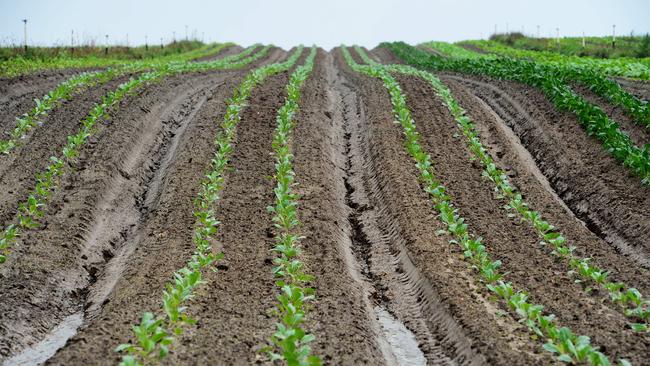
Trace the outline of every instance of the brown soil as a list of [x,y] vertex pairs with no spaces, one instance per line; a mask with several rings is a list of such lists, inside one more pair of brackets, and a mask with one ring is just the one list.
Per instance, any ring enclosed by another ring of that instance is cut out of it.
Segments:
[[605,112],[609,117],[620,125],[621,130],[629,136],[635,145],[641,148],[646,144],[650,143],[650,129],[634,121],[632,117],[622,108],[614,105],[607,100],[597,95],[582,85],[572,85],[572,89],[575,91],[588,102],[597,106]]
[[[137,253],[149,216],[158,217],[157,212],[177,208],[181,204],[190,205],[195,192],[191,191],[182,200],[183,190],[195,190],[203,174],[193,165],[198,161],[209,162],[215,123],[234,87],[244,74],[244,70],[179,75],[148,87],[137,97],[127,98],[109,120],[100,124],[98,132],[84,148],[80,158],[60,185],[63,189],[55,193],[44,219],[44,229],[28,233],[11,253],[8,261],[2,268],[2,291],[11,301],[2,302],[3,316],[14,321],[2,321],[3,337],[0,349],[5,356],[39,340],[67,315],[85,309],[87,319],[95,319],[102,306],[112,300],[115,283],[128,269],[125,264],[133,252]],[[44,124],[29,140],[40,146],[51,134],[39,138],[38,131],[48,131]],[[108,359],[114,357],[111,344],[101,341],[108,349]],[[176,217],[180,226],[187,209]],[[162,225],[175,234],[174,225]],[[91,108],[77,106],[78,112]],[[16,156],[23,157],[23,151],[15,151]],[[174,270],[180,262],[171,261]],[[80,118],[69,118],[71,124]],[[170,192],[163,190],[171,184]],[[271,55],[277,57],[277,48]],[[39,319],[38,324],[29,320]],[[188,218],[192,218],[190,206]]]
[[[389,96],[379,80],[354,73],[345,63],[338,48],[328,53],[320,49],[313,72],[303,87],[292,143],[302,250],[301,259],[317,293],[306,314],[305,329],[316,336],[311,349],[328,365],[398,365],[413,355],[414,365],[548,365],[556,362],[503,305],[494,300],[448,236],[436,233],[443,227],[420,184],[416,167],[404,148],[402,128],[394,120]],[[146,310],[161,314],[162,289],[175,271],[184,266],[193,251],[193,201],[214,151],[213,143],[229,97],[251,67],[287,58],[287,52],[275,48],[262,60],[244,70],[184,74],[161,81],[126,99],[98,129],[49,202],[42,228],[25,233],[0,270],[0,360],[6,360],[48,337],[69,315],[84,315],[77,333],[45,363],[55,365],[110,365],[120,360],[113,348],[134,338],[131,328]],[[563,232],[579,256],[587,256],[617,279],[650,294],[649,198],[641,184],[586,135],[573,116],[557,112],[540,92],[518,84],[444,73],[441,77],[476,123],[483,142],[530,205]],[[220,221],[215,248],[225,253],[215,272],[208,271],[188,306],[188,314],[199,322],[178,337],[163,364],[269,364],[265,351],[277,321],[274,311],[278,290],[272,273],[275,230],[267,207],[274,204],[274,160],[271,143],[278,109],[284,102],[290,71],[273,76],[254,89],[238,126],[224,188],[215,210]],[[483,237],[492,258],[502,260],[506,278],[558,317],[558,323],[590,337],[610,358],[624,357],[636,364],[645,364],[650,336],[631,332],[622,311],[608,300],[604,291],[587,292],[567,274],[568,264],[554,258],[528,224],[510,216],[471,156],[449,112],[427,83],[414,77],[397,76],[421,135],[421,143],[435,161],[435,169],[473,233]],[[120,80],[96,87],[60,106],[0,164],[0,219],[8,221],[50,154],[57,153],[94,103]],[[370,55],[383,62],[399,63],[388,50],[374,49]],[[607,114],[619,119],[621,111],[604,105]],[[217,58],[242,50],[235,46],[221,51]],[[405,329],[397,331],[386,324],[386,316]],[[635,129],[634,139],[645,138]]]
[[477,46],[470,44],[461,43],[457,45],[468,50],[474,52],[481,54],[488,54],[490,53],[486,51]]
[[58,71],[43,72],[35,74],[24,75],[13,78],[0,78],[0,139],[6,139],[15,126],[15,118],[29,111],[35,106],[34,99],[40,99],[59,84],[80,71],[72,70],[56,70]]
[[650,101],[650,82],[642,80],[631,79],[619,77],[611,78],[620,84],[622,88],[631,94],[642,100],[646,101]]
[[244,49],[243,47],[236,45],[232,45],[226,47],[215,54],[202,57],[192,60],[196,62],[209,61],[217,60],[224,57],[234,55],[243,51]]
[[[501,201],[495,199],[492,187],[482,176],[482,167],[470,161],[471,154],[461,139],[453,136],[459,133],[454,121],[441,100],[433,96],[436,92],[424,81],[418,78],[398,76],[399,83],[409,98],[408,102],[416,122],[421,121],[418,126],[424,149],[429,151],[435,164],[435,170],[438,177],[446,187],[461,215],[479,237],[484,238],[488,251],[494,259],[500,259],[503,264],[503,271],[507,273],[506,279],[516,287],[531,292],[531,302],[543,304],[548,312],[556,314],[558,323],[568,327],[579,334],[589,334],[595,344],[605,348],[610,355],[623,356],[630,354],[641,355],[650,345],[650,340],[635,333],[627,327],[628,321],[622,313],[604,305],[607,295],[601,294],[595,298],[584,293],[580,285],[567,275],[568,266],[549,255],[545,248],[538,245],[539,238],[531,226],[509,219]],[[617,254],[610,251],[612,257],[616,259]],[[606,318],[607,322],[597,321]]]
[[587,135],[574,116],[556,111],[541,92],[517,83],[467,77],[451,76],[447,78],[461,81],[496,111],[521,140],[557,193],[578,218],[584,222],[590,230],[616,248],[619,253],[630,257],[646,268],[650,268],[650,244],[647,240],[650,230],[650,222],[647,218],[650,200],[646,187],[642,186],[639,180],[602,148],[598,140]]

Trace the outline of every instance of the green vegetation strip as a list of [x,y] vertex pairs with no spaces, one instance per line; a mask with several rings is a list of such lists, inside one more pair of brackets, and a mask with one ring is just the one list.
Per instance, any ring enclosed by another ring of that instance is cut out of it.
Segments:
[[[541,239],[540,245],[550,245],[553,249],[551,253],[555,256],[566,261],[571,269],[570,274],[576,274],[581,277],[580,282],[596,284],[606,290],[611,300],[622,307],[626,316],[634,320],[630,327],[637,331],[648,331],[650,316],[650,300],[644,298],[638,290],[620,282],[613,282],[608,279],[609,273],[590,263],[590,258],[579,258],[574,255],[575,246],[566,245],[566,239],[555,226],[544,220],[539,212],[532,210],[515,187],[511,183],[505,172],[497,167],[493,159],[480,141],[480,136],[475,126],[466,112],[454,98],[450,89],[435,76],[428,72],[406,65],[382,65],[386,70],[415,76],[427,81],[431,84],[438,96],[442,98],[464,136],[467,146],[473,155],[472,160],[478,160],[483,168],[483,175],[491,181],[500,194],[499,198],[507,201],[507,208],[517,213],[522,220],[530,224],[537,232]],[[366,64],[379,65],[367,55],[359,46],[355,48]],[[587,291],[592,290],[588,286]]]
[[609,118],[601,109],[589,103],[572,91],[561,78],[557,77],[545,67],[534,62],[510,59],[447,59],[435,56],[401,42],[383,43],[382,46],[389,48],[396,56],[407,63],[420,68],[434,70],[449,70],[469,74],[485,75],[500,79],[513,80],[527,84],[534,87],[540,88],[558,109],[574,113],[589,135],[598,138],[605,149],[625,166],[641,178],[642,185],[650,185],[650,145],[646,145],[642,148],[637,147],[621,129],[617,123]]
[[304,64],[294,71],[286,88],[287,96],[285,103],[277,112],[277,123],[273,143],[273,151],[276,158],[274,179],[277,183],[275,190],[275,205],[267,207],[274,215],[272,219],[277,232],[275,236],[275,246],[272,250],[280,256],[274,259],[275,266],[272,273],[279,279],[276,283],[282,293],[278,297],[277,311],[280,321],[276,324],[277,330],[272,337],[272,342],[280,351],[269,351],[272,361],[283,360],[289,365],[321,365],[320,359],[316,356],[312,356],[309,343],[315,339],[314,335],[306,333],[302,326],[304,321],[307,302],[313,299],[315,290],[307,285],[313,278],[302,271],[303,265],[299,258],[301,253],[299,243],[301,239],[297,229],[300,224],[297,213],[298,197],[292,190],[295,178],[292,162],[293,157],[291,150],[292,131],[295,124],[294,117],[299,111],[300,90],[313,68],[317,48],[313,47]]
[[51,164],[42,171],[36,175],[36,187],[29,193],[26,201],[19,203],[17,217],[0,234],[0,264],[5,262],[11,246],[15,244],[18,237],[23,232],[40,226],[38,219],[44,215],[44,209],[47,202],[59,182],[58,180],[65,172],[64,166],[68,163],[72,163],[79,154],[82,146],[95,132],[95,126],[98,121],[108,117],[110,108],[115,106],[128,95],[132,95],[146,84],[154,83],[168,76],[190,71],[202,71],[210,69],[230,69],[243,67],[265,55],[270,46],[266,47],[256,54],[235,62],[229,62],[225,59],[205,65],[198,66],[192,63],[184,64],[170,64],[153,71],[144,73],[136,79],[131,79],[103,97],[101,103],[96,104],[85,119],[81,121],[81,126],[76,134],[67,137],[68,143],[64,146],[61,157],[54,156],[50,157]]
[[465,42],[491,53],[504,56],[529,59],[553,65],[565,65],[569,64],[575,67],[586,69],[595,70],[608,75],[642,79],[646,80],[650,79],[650,58],[624,58],[604,59],[564,55],[555,52],[526,50],[518,49],[507,46],[494,41],[483,40]]
[[[579,83],[585,86],[595,94],[622,108],[632,119],[636,123],[650,129],[650,106],[648,106],[648,102],[637,98],[626,91],[616,82],[610,79],[600,70],[592,68],[577,66],[569,60],[561,59],[553,63],[536,60],[539,68],[543,68],[546,74],[551,74],[566,84],[575,83]],[[490,59],[495,60],[495,56],[491,54],[482,54],[474,53],[456,45],[453,45],[442,42],[429,42],[424,45],[439,50],[452,58],[461,59]],[[512,58],[511,62],[518,62]],[[517,58],[522,58],[526,59],[526,57],[514,57]],[[500,61],[493,61],[494,64]]]
[[[459,216],[451,201],[451,197],[446,193],[446,188],[436,178],[430,155],[424,151],[418,141],[419,137],[415,123],[407,106],[405,97],[398,83],[383,66],[375,64],[368,65],[360,65],[355,62],[347,49],[342,47],[343,54],[349,66],[357,72],[382,80],[390,96],[396,121],[403,127],[405,138],[405,148],[414,161],[419,172],[424,189],[429,195],[439,215],[440,220],[446,225],[446,232],[455,238],[449,242],[462,247],[465,258],[478,270],[481,281],[485,283],[488,290],[504,300],[508,307],[519,316],[520,322],[527,326],[530,331],[541,337],[546,338],[547,342],[543,345],[544,349],[557,355],[558,360],[566,362],[587,362],[593,365],[610,365],[609,359],[595,347],[591,345],[589,337],[576,335],[567,327],[557,327],[554,314],[543,315],[543,305],[531,303],[526,292],[514,289],[511,283],[502,281],[503,276],[499,271],[501,264],[500,260],[491,261],[481,238],[470,234],[463,218]],[[620,364],[627,364],[626,360],[620,360]]]
[[[25,137],[34,128],[38,126],[42,123],[39,119],[47,115],[48,113],[62,102],[69,99],[87,88],[96,85],[105,83],[117,77],[130,73],[134,73],[149,69],[156,69],[169,65],[156,60],[155,62],[137,62],[121,67],[113,67],[101,72],[85,72],[75,76],[63,82],[40,99],[34,99],[36,106],[31,110],[20,117],[16,118],[16,126],[7,140],[0,140],[0,153],[5,155],[18,145],[18,142]],[[225,62],[231,63],[248,56],[258,45],[250,47],[238,54],[226,57],[222,59],[209,62],[197,63],[197,65],[189,64],[185,61],[177,61],[182,67],[189,68],[193,67],[200,68],[210,68]]]
[[206,45],[190,51],[186,52],[155,57],[149,61],[139,61],[109,57],[101,57],[93,56],[74,58],[76,57],[64,57],[42,58],[30,59],[19,56],[5,61],[0,61],[0,77],[13,77],[37,71],[56,69],[79,68],[99,68],[113,66],[122,66],[130,64],[134,62],[154,62],[187,61],[217,53],[226,47],[232,45],[232,43]]
[[119,345],[115,351],[126,352],[119,365],[126,366],[144,365],[161,360],[167,356],[175,337],[183,332],[182,324],[193,325],[196,321],[185,314],[186,307],[185,303],[192,298],[194,288],[202,283],[202,270],[209,266],[222,257],[222,253],[214,254],[211,247],[219,222],[215,216],[213,207],[219,199],[224,183],[224,174],[228,166],[229,158],[233,148],[233,141],[236,135],[236,128],[241,118],[241,112],[245,107],[253,89],[272,75],[288,70],[296,63],[303,50],[301,45],[285,62],[264,66],[251,71],[235,91],[227,107],[220,131],[215,140],[216,151],[197,197],[194,201],[196,221],[193,238],[196,249],[186,266],[175,272],[173,281],[166,284],[163,299],[162,309],[165,315],[156,317],[152,312],[145,312],[139,325],[133,325],[133,331],[137,342],[133,344],[129,343]]

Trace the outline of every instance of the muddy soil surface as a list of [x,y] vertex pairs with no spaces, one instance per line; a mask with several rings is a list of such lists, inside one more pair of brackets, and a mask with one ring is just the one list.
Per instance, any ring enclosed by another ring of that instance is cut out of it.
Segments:
[[[389,96],[381,81],[351,71],[337,48],[328,53],[320,49],[313,72],[303,87],[291,145],[296,183],[302,252],[300,257],[318,295],[307,311],[305,329],[316,336],[311,349],[328,365],[548,365],[555,361],[504,306],[492,298],[450,237],[439,232],[443,227],[419,181],[418,172],[405,148],[401,125],[395,124]],[[275,48],[262,60],[245,69],[187,74],[165,79],[126,99],[98,128],[48,204],[42,228],[25,233],[0,270],[0,359],[8,364],[107,365],[120,361],[114,347],[134,339],[131,328],[145,311],[160,313],[163,286],[176,270],[184,266],[193,251],[193,202],[214,151],[214,141],[230,95],[252,67],[283,60],[289,53]],[[484,144],[531,206],[562,231],[576,251],[610,272],[610,279],[623,281],[650,294],[649,198],[641,184],[584,132],[573,116],[556,111],[540,92],[519,84],[453,74],[439,74],[477,125]],[[207,271],[187,310],[198,322],[178,337],[163,364],[270,364],[265,351],[277,321],[274,311],[278,290],[272,273],[276,232],[267,207],[274,204],[275,170],[272,142],[278,108],[284,103],[291,70],[270,77],[254,90],[238,124],[224,189],[214,209],[220,222],[214,248],[225,253],[215,272]],[[434,168],[472,232],[483,237],[491,257],[502,261],[506,278],[557,317],[558,323],[590,337],[609,357],[624,357],[636,364],[645,364],[650,336],[631,332],[621,309],[611,303],[603,291],[586,292],[568,273],[567,264],[554,258],[530,226],[509,215],[471,156],[451,115],[428,83],[413,77],[397,76],[420,133],[422,147],[433,156]],[[57,109],[7,157],[0,161],[0,217],[6,225],[50,155],[58,152],[96,100],[119,83],[120,79],[77,96]],[[371,56],[385,63],[399,62],[388,50],[374,49]],[[242,50],[232,46],[218,53],[218,58]],[[622,118],[621,111],[602,104],[608,114]],[[636,130],[635,139],[645,138]]]
[[[124,271],[125,261],[136,248],[136,243],[142,236],[143,224],[151,213],[160,207],[162,191],[171,178],[169,171],[183,149],[189,157],[182,162],[187,166],[178,168],[179,184],[185,190],[199,185],[181,181],[185,178],[198,182],[203,170],[195,170],[192,161],[204,151],[203,161],[209,161],[214,128],[226,100],[247,69],[282,58],[285,52],[275,48],[269,57],[241,71],[215,72],[180,75],[147,87],[136,96],[130,97],[98,127],[98,131],[84,148],[78,162],[71,167],[47,209],[42,230],[30,232],[19,241],[1,272],[3,292],[9,301],[3,302],[2,343],[0,349],[3,357],[34,344],[70,315],[85,311],[87,319],[95,317],[103,304],[111,301],[109,296]],[[45,145],[65,141],[65,133],[56,140],[46,133],[41,138],[37,133],[49,131],[49,124],[36,129],[25,145],[43,149]],[[89,105],[79,104],[71,110],[61,112],[68,114],[67,124],[75,126],[92,105],[92,101],[77,97],[71,104],[87,101]],[[166,204],[167,209],[176,207],[176,200],[191,203],[192,197],[171,197]],[[23,165],[32,160],[20,149],[12,153]],[[24,185],[28,187],[36,171],[33,167],[30,178],[25,178]],[[64,128],[66,118],[61,118],[62,124],[57,130]],[[69,117],[73,113],[81,113],[80,116]]]

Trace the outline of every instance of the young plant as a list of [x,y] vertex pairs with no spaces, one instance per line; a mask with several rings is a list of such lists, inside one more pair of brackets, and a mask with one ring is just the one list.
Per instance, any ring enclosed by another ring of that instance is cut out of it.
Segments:
[[[355,62],[347,48],[341,47],[342,53],[348,65],[355,71],[381,80],[389,93],[396,121],[403,128],[406,150],[413,159],[423,185],[439,214],[440,220],[446,227],[446,231],[454,238],[450,242],[460,246],[465,256],[477,271],[480,279],[492,293],[499,296],[531,331],[548,339],[547,344],[556,345],[558,359],[574,363],[588,362],[592,365],[610,365],[610,360],[595,347],[591,346],[588,337],[577,336],[570,332],[562,331],[567,328],[558,328],[552,314],[543,315],[543,306],[529,302],[527,293],[515,290],[511,284],[503,281],[498,271],[501,262],[491,260],[480,239],[474,237],[469,233],[467,225],[454,207],[444,186],[436,178],[430,155],[424,151],[419,142],[419,135],[404,96],[399,85],[385,67],[367,58],[370,65],[361,65]],[[576,353],[570,348],[564,346],[580,344],[580,352]],[[544,348],[550,351],[550,345]]]
[[143,365],[162,360],[168,354],[175,337],[183,333],[183,325],[191,325],[197,322],[186,314],[187,308],[186,303],[192,298],[195,288],[202,283],[202,271],[211,266],[223,257],[223,253],[213,254],[211,244],[219,224],[212,209],[218,200],[224,184],[224,174],[227,169],[237,126],[241,118],[241,112],[246,105],[253,89],[270,76],[289,69],[296,63],[304,48],[299,47],[285,62],[276,63],[258,68],[248,73],[231,98],[221,125],[221,131],[215,139],[216,152],[211,162],[210,168],[201,184],[200,190],[194,201],[194,211],[195,223],[193,239],[195,251],[188,263],[174,274],[173,282],[167,283],[163,295],[162,310],[165,316],[155,317],[151,312],[144,312],[139,326],[133,327],[137,342],[121,344],[114,351],[127,353],[122,357],[121,366]]
[[[537,232],[541,240],[540,244],[552,247],[552,254],[566,261],[573,272],[580,276],[580,281],[593,283],[608,291],[613,301],[621,305],[626,316],[632,319],[631,327],[636,330],[648,330],[648,319],[647,313],[650,301],[644,300],[641,294],[634,288],[630,288],[631,293],[639,295],[632,298],[625,295],[629,286],[623,284],[619,287],[610,285],[609,272],[603,270],[590,263],[588,258],[577,258],[574,254],[575,247],[567,245],[565,237],[552,225],[543,219],[540,213],[531,209],[514,186],[510,182],[505,172],[497,167],[494,160],[485,147],[481,143],[478,131],[466,112],[455,99],[450,90],[441,80],[431,73],[405,65],[380,65],[385,69],[393,72],[416,76],[430,83],[438,96],[442,98],[445,104],[455,120],[458,128],[465,138],[466,144],[473,154],[472,158],[480,163],[484,168],[483,175],[494,184],[500,198],[507,201],[507,208],[517,213],[522,220],[528,222]],[[360,48],[356,47],[356,51],[366,63],[377,66],[379,64],[373,60]]]

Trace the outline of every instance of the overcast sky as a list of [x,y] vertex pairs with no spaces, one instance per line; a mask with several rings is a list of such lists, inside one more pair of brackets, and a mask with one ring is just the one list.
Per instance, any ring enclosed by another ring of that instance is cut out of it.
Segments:
[[191,35],[195,29],[198,39],[205,35],[206,41],[233,41],[245,46],[256,42],[271,43],[286,48],[301,43],[308,45],[315,43],[328,49],[341,43],[356,44],[372,47],[383,41],[398,40],[414,43],[430,40],[454,41],[489,37],[496,25],[499,32],[519,30],[536,36],[538,24],[542,36],[555,35],[555,28],[559,27],[561,35],[610,35],[614,23],[618,34],[629,34],[631,30],[637,34],[650,32],[650,0],[644,0],[421,0],[217,0],[0,0],[0,43],[23,42],[23,24],[20,19],[28,18],[28,43],[41,45],[70,44],[71,29],[81,41],[94,39],[103,44],[105,34],[109,34],[109,43],[125,43],[128,35],[129,44],[144,43],[146,34],[150,43],[159,43],[162,36],[167,43],[175,32],[177,38],[184,38],[186,26]]

